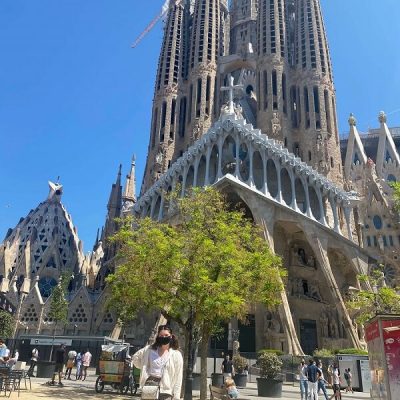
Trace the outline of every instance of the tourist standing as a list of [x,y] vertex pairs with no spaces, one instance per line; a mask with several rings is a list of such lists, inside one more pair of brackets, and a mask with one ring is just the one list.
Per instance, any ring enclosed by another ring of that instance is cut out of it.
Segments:
[[86,378],[87,376],[87,369],[89,368],[92,357],[92,355],[89,350],[90,349],[87,349],[82,358],[82,378],[83,382]]
[[230,360],[230,356],[228,355],[226,355],[224,360],[222,363],[221,367],[221,371],[224,375],[225,378],[231,378],[234,374],[234,368],[232,360]]
[[66,379],[71,380],[71,376],[72,368],[74,367],[75,363],[75,359],[77,355],[77,352],[74,350],[70,350],[68,353],[67,364],[66,368],[65,377]]
[[308,384],[307,371],[307,367],[304,360],[302,360],[300,365],[299,368],[300,390],[301,394],[301,400],[307,400],[308,398]]
[[39,356],[39,352],[37,348],[36,347],[32,350],[31,354],[30,365],[28,372],[27,371],[28,376],[33,377],[34,377],[34,369],[37,363]]
[[141,369],[139,384],[143,391],[146,386],[158,386],[160,391],[159,400],[175,399],[180,399],[183,373],[183,358],[179,348],[178,340],[177,339],[168,325],[161,325],[158,329],[158,333],[154,343],[145,347],[134,354],[132,360],[135,367]]
[[76,367],[76,380],[80,380],[82,377],[82,365],[83,351],[79,351],[75,359]]
[[312,400],[318,400],[318,382],[320,374],[318,367],[317,367],[315,362],[311,359],[309,361],[309,365],[307,368],[308,388],[309,386],[310,398]]
[[55,385],[55,380],[57,373],[58,375],[58,384],[59,386],[63,386],[62,382],[61,381],[62,375],[65,359],[65,354],[66,352],[65,345],[63,344],[56,350],[54,359],[55,361],[55,370],[51,381],[47,383],[54,385]]
[[349,367],[346,371],[345,369],[344,377],[346,381],[347,386],[345,391],[348,392],[354,393],[353,389],[352,388],[352,374],[350,369]]

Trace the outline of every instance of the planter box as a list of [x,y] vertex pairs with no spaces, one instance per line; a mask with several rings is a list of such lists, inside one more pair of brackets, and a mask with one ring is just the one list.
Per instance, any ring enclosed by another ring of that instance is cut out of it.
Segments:
[[199,373],[193,373],[192,375],[193,379],[192,384],[192,390],[200,390],[200,378],[201,374]]
[[283,381],[274,379],[264,378],[257,378],[257,382],[258,394],[259,397],[273,397],[278,398],[282,397],[282,385]]
[[212,386],[218,387],[222,387],[224,384],[224,375],[221,373],[212,373],[211,376]]
[[55,363],[51,361],[42,361],[38,360],[36,368],[37,368],[37,373],[36,377],[41,378],[52,378],[54,373],[55,367]]
[[247,381],[248,375],[243,373],[236,373],[233,378],[235,383],[237,387],[242,387],[242,388],[246,387],[247,383]]

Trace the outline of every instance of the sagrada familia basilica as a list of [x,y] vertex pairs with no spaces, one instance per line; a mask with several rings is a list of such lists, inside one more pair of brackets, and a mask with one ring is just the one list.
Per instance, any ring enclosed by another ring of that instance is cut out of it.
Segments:
[[[64,271],[70,271],[68,324],[58,333],[89,335],[108,335],[115,331],[116,318],[104,308],[108,291],[105,279],[117,266],[115,262],[116,248],[106,240],[117,230],[115,218],[130,214],[168,221],[169,211],[164,194],[180,185],[183,195],[188,187],[212,185],[226,194],[228,200],[246,209],[246,215],[262,227],[269,245],[282,259],[288,274],[281,306],[276,310],[267,310],[257,305],[250,306],[247,323],[231,321],[229,330],[238,329],[242,352],[253,352],[261,348],[276,348],[292,354],[309,354],[316,348],[332,348],[361,347],[365,344],[363,328],[357,325],[345,305],[347,295],[360,287],[357,277],[383,265],[386,285],[398,285],[400,274],[399,252],[400,244],[399,218],[393,211],[391,182],[400,181],[400,129],[388,129],[386,114],[379,113],[379,128],[366,133],[358,133],[356,117],[349,115],[349,138],[340,141],[336,113],[336,99],[329,49],[319,0],[231,0],[169,0],[155,86],[147,161],[139,198],[135,194],[135,159],[123,185],[120,168],[109,198],[107,218],[91,253],[85,255],[75,227],[62,202],[63,186],[51,182],[49,196],[8,232],[0,248],[0,305],[16,315],[19,333],[48,334],[54,329],[48,313],[52,290]],[[138,345],[143,344],[154,326],[154,316],[142,315],[126,331],[127,339]],[[232,339],[228,332],[227,347]]]

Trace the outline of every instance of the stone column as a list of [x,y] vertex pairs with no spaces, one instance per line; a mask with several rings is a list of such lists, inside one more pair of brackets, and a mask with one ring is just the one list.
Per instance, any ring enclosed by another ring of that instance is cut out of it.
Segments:
[[[298,355],[303,355],[304,353],[301,347],[294,324],[290,308],[289,302],[287,297],[286,290],[282,290],[281,295],[281,303],[279,307],[279,312],[281,320],[284,325],[284,329],[288,346],[288,350],[289,354]],[[275,220],[271,214],[268,219],[261,219],[261,221],[258,221],[261,225],[263,229],[265,237],[270,246],[271,250],[274,250],[274,244],[273,229]]]
[[308,242],[312,249],[321,267],[321,270],[326,280],[328,288],[331,288],[331,294],[335,305],[346,330],[347,335],[351,342],[353,347],[362,348],[357,332],[355,330],[345,304],[331,267],[327,252],[328,250],[328,239],[321,239],[317,234],[310,232],[309,226],[303,226],[303,231],[308,240]]

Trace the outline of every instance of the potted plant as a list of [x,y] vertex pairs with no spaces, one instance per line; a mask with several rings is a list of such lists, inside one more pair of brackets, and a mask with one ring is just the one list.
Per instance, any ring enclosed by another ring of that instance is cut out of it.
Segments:
[[277,376],[281,371],[283,363],[277,355],[277,354],[269,352],[260,352],[257,361],[257,365],[260,371],[260,376],[261,377],[257,378],[258,396],[263,397],[278,397],[278,398],[282,396],[282,385],[283,381]]
[[246,387],[248,374],[248,362],[246,358],[241,356],[240,354],[236,354],[233,358],[233,362],[234,370],[235,373],[233,378],[237,387]]

